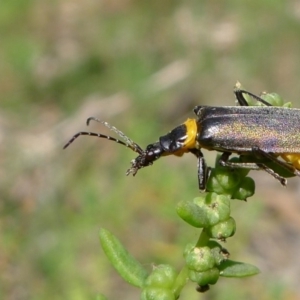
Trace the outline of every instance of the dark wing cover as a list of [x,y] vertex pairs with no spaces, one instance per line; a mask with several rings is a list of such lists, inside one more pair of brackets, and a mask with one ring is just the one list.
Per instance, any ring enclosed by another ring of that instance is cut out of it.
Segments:
[[258,147],[266,152],[279,154],[284,153],[300,153],[300,109],[293,109],[278,107],[241,107],[237,106],[229,107],[202,107],[198,113],[198,119],[199,133],[197,139],[201,147],[206,149],[241,153],[250,151],[254,146]]

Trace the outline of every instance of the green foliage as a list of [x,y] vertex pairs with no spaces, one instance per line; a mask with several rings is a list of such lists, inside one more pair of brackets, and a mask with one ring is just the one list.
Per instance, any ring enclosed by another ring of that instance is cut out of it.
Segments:
[[240,278],[244,277],[251,276],[258,274],[260,272],[258,268],[252,265],[244,263],[237,262],[229,260],[225,260],[219,265],[220,276],[227,277],[236,277]]
[[[239,184],[243,186],[247,172],[239,172],[239,177],[234,174],[230,168],[219,167],[216,160],[216,167],[211,171],[211,176],[219,179],[214,182],[220,182],[223,190],[227,192],[223,196],[213,192],[208,192],[200,197],[196,198],[191,202],[187,201],[180,201],[177,207],[177,212],[180,217],[189,224],[198,228],[203,228],[198,241],[196,245],[188,244],[184,252],[185,265],[182,270],[177,276],[175,269],[168,265],[161,265],[155,266],[149,276],[146,278],[146,272],[136,260],[130,255],[116,238],[106,230],[102,229],[100,232],[100,238],[103,250],[114,267],[125,280],[135,286],[142,288],[141,299],[145,300],[166,299],[177,299],[180,295],[181,291],[188,279],[198,284],[200,288],[206,287],[216,284],[220,276],[227,277],[242,277],[254,275],[258,274],[258,269],[251,265],[243,263],[231,261],[227,262],[229,254],[227,250],[223,249],[221,245],[212,239],[217,239],[223,241],[235,234],[236,226],[234,219],[230,215],[230,200],[240,188]],[[252,180],[245,195],[250,196],[254,194],[254,185]],[[229,180],[231,176],[239,178],[238,185],[236,180]],[[176,281],[177,277],[182,279]]]
[[132,285],[140,288],[144,286],[144,283],[147,276],[147,272],[127,251],[117,239],[117,238],[113,236],[110,232],[104,229],[101,229],[100,234],[100,239],[102,247],[106,255],[109,259],[111,263],[118,272],[123,278],[125,280]]

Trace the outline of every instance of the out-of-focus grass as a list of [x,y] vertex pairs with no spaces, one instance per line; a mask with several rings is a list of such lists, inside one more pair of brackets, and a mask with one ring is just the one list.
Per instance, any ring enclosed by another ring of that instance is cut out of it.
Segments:
[[[234,101],[232,88],[238,78],[248,90],[257,93],[265,89],[278,92],[286,100],[293,101],[294,107],[299,107],[300,41],[300,7],[297,1],[191,1],[187,2],[161,1],[9,1],[5,0],[0,3],[0,91],[1,95],[0,130],[0,188],[1,192],[0,241],[0,299],[94,299],[97,292],[104,292],[111,299],[134,299],[138,297],[137,291],[121,281],[109,265],[100,248],[97,232],[101,226],[108,228],[145,264],[169,262],[180,267],[183,244],[196,238],[176,216],[174,208],[178,200],[197,196],[196,163],[194,157],[166,158],[139,172],[135,178],[123,176],[135,153],[110,142],[81,137],[68,150],[62,151],[62,146],[77,131],[86,130],[85,119],[93,114],[115,125],[144,147],[186,119],[195,104],[232,105]],[[258,173],[257,189],[260,200],[269,199],[264,210],[262,203],[251,199],[247,204],[235,203],[238,234],[225,245],[236,258],[256,264],[263,270],[262,275],[241,281],[223,280],[210,292],[214,299],[297,299],[300,293],[298,282],[300,270],[298,257],[299,241],[299,208],[292,182],[285,191],[265,174]],[[183,299],[199,299],[191,284],[184,292]],[[108,132],[96,123],[87,130]],[[208,161],[213,162],[215,153],[208,153]]]

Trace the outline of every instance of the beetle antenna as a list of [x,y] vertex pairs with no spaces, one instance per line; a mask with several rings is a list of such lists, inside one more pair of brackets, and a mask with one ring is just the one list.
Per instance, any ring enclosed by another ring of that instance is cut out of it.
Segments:
[[115,127],[106,122],[93,117],[91,117],[87,119],[87,125],[89,125],[89,122],[92,120],[96,121],[102,124],[119,135],[124,141],[115,138],[108,135],[100,134],[102,133],[86,132],[79,132],[72,137],[63,148],[64,149],[66,148],[78,138],[79,136],[84,135],[94,136],[100,138],[104,138],[110,140],[127,147],[136,152],[140,154],[144,151],[143,150],[139,145],[134,142],[121,131],[119,130]]
[[107,122],[94,117],[89,117],[86,122],[88,126],[91,120],[98,122],[102,124],[109,129],[114,132],[121,137],[124,141],[126,146],[130,148],[134,151],[140,154],[141,153],[143,152],[143,149],[136,143],[127,136],[121,131],[114,126],[111,125]]

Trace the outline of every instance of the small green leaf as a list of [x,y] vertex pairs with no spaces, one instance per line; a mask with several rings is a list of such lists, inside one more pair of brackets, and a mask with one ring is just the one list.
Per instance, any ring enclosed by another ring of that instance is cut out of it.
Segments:
[[[182,201],[177,204],[176,211],[177,209],[177,214],[185,221],[189,224],[193,226],[199,228],[201,228],[205,227],[209,225],[207,218],[207,214],[206,210],[202,209],[199,205],[193,202],[189,201]],[[204,202],[204,200],[201,201]]]
[[260,273],[260,271],[257,267],[253,265],[240,262],[238,262],[230,260],[226,260],[221,263],[219,267],[220,272],[220,276],[227,277],[234,277],[238,278],[256,275],[256,274]]
[[220,265],[222,261],[227,260],[229,256],[229,251],[228,253],[227,249],[223,248],[221,244],[214,240],[209,240],[209,241],[207,244],[207,245],[211,250],[211,252],[215,260],[215,264],[218,265]]
[[219,222],[219,223],[215,225],[208,228],[207,227],[207,232],[210,237],[218,239],[223,240],[229,237],[233,236],[236,230],[236,224],[235,220],[231,217],[230,217],[225,221]]
[[141,296],[141,300],[174,300],[176,299],[172,291],[171,291],[167,289],[150,287],[145,287],[147,288],[143,289]]
[[189,270],[192,270],[198,272],[203,272],[210,269],[214,267],[215,263],[215,260],[210,248],[208,247],[194,247],[194,248],[189,251],[190,252],[185,252],[185,256],[186,264]]
[[219,277],[219,269],[215,267],[213,268],[212,268],[203,272],[198,272],[191,270],[189,272],[189,277],[191,281],[196,282],[197,282],[197,284],[201,286],[209,284],[214,284],[218,281]]
[[230,197],[225,195],[219,195],[216,193],[210,192],[205,195],[204,201],[203,202],[203,197],[199,197],[194,199],[194,203],[198,205],[205,214],[205,227],[208,227],[216,224],[220,222],[221,221],[228,219],[230,215]]
[[253,179],[249,177],[245,177],[241,182],[238,188],[234,193],[232,196],[232,199],[242,200],[246,200],[254,194],[255,188],[255,183]]
[[[269,103],[273,106],[276,106],[281,107],[285,105],[287,106],[285,107],[291,107],[290,101],[288,106],[281,97],[276,93],[268,93],[264,92],[266,93],[262,93],[261,98]],[[262,106],[266,106],[265,105],[261,103]]]
[[[250,170],[243,168],[234,168],[221,166],[219,162],[220,156],[219,154],[216,159],[215,166],[211,171],[211,173],[207,183],[207,188],[206,186],[207,191],[214,192],[220,195],[227,195],[231,196],[239,187],[244,177],[246,177]],[[234,157],[229,160],[235,163],[241,162],[239,157]]]
[[152,272],[145,281],[145,286],[148,286],[162,288],[171,288],[173,285],[177,275],[177,273],[173,267],[168,265],[157,265],[159,266],[155,266]]
[[122,277],[126,281],[131,284],[137,287],[143,287],[146,279],[148,275],[148,273],[137,260],[128,253],[128,252],[116,237],[108,231],[104,229],[101,229],[99,234],[100,236],[100,240],[103,250],[110,261],[114,267]]
[[231,195],[232,191],[236,186],[238,182],[233,178],[232,177],[230,173],[235,172],[228,168],[220,166],[217,167],[212,169],[206,186],[206,190],[209,192],[214,192],[220,195]]

